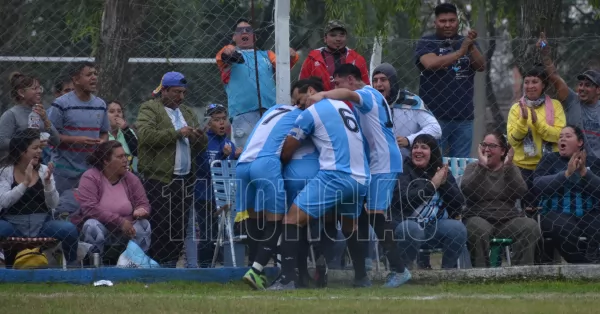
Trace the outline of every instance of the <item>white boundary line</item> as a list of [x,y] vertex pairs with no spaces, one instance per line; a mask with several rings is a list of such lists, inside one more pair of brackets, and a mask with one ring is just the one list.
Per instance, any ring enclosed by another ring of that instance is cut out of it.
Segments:
[[405,296],[373,296],[337,295],[311,296],[285,296],[277,295],[281,292],[274,292],[268,295],[262,294],[233,296],[219,295],[183,294],[145,293],[99,293],[93,292],[85,293],[81,292],[73,293],[69,292],[44,294],[40,293],[8,293],[4,292],[0,294],[0,298],[35,298],[40,299],[73,297],[82,298],[129,298],[150,297],[154,298],[214,300],[263,300],[284,301],[288,300],[305,301],[353,300],[364,301],[432,301],[441,300],[464,299],[486,300],[511,299],[543,300],[554,299],[600,299],[600,293],[586,293],[582,294],[572,293],[544,293],[522,294],[444,294]]

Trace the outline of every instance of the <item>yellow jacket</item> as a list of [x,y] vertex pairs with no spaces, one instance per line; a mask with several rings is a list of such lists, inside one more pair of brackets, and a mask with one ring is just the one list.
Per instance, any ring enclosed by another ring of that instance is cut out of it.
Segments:
[[[563,107],[558,100],[552,98],[552,102],[554,109],[554,126],[549,126],[546,120],[546,112],[544,104],[536,108],[532,108],[529,110],[535,110],[537,117],[536,124],[532,124],[531,115],[529,112],[527,120],[522,119],[519,103],[515,103],[511,108],[508,116],[507,131],[508,141],[514,150],[514,156],[513,163],[520,168],[531,170],[535,169],[542,156],[543,150],[543,141],[552,143],[553,151],[558,151],[557,144],[561,130],[566,126],[566,119]],[[536,155],[531,157],[525,155],[523,141],[529,130],[531,130],[536,149]]]

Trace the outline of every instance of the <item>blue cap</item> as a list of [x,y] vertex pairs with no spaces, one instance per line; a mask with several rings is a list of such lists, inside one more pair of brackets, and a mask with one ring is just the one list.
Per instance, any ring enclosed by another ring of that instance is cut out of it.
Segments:
[[169,72],[165,74],[164,75],[162,79],[161,84],[163,87],[185,87],[187,86],[187,82],[183,74],[182,74],[178,72]]

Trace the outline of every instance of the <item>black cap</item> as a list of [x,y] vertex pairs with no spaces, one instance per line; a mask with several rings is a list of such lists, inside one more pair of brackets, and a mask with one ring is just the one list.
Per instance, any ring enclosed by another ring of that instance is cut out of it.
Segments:
[[577,79],[580,80],[586,80],[586,79],[590,81],[597,86],[600,86],[600,72],[593,70],[588,70],[583,73],[577,76]]

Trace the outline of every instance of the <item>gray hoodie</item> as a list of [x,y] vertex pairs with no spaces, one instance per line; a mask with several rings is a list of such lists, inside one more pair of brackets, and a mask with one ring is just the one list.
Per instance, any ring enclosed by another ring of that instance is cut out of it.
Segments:
[[394,135],[397,137],[401,136],[407,138],[409,142],[409,147],[404,147],[400,147],[403,157],[410,157],[410,152],[409,148],[412,145],[414,138],[421,134],[429,134],[437,139],[441,139],[441,128],[437,120],[428,109],[420,97],[406,90],[401,89],[398,81],[396,69],[390,64],[384,63],[375,68],[373,72],[373,76],[380,73],[386,75],[390,83],[390,95],[386,99],[392,110],[392,114],[394,125]]

